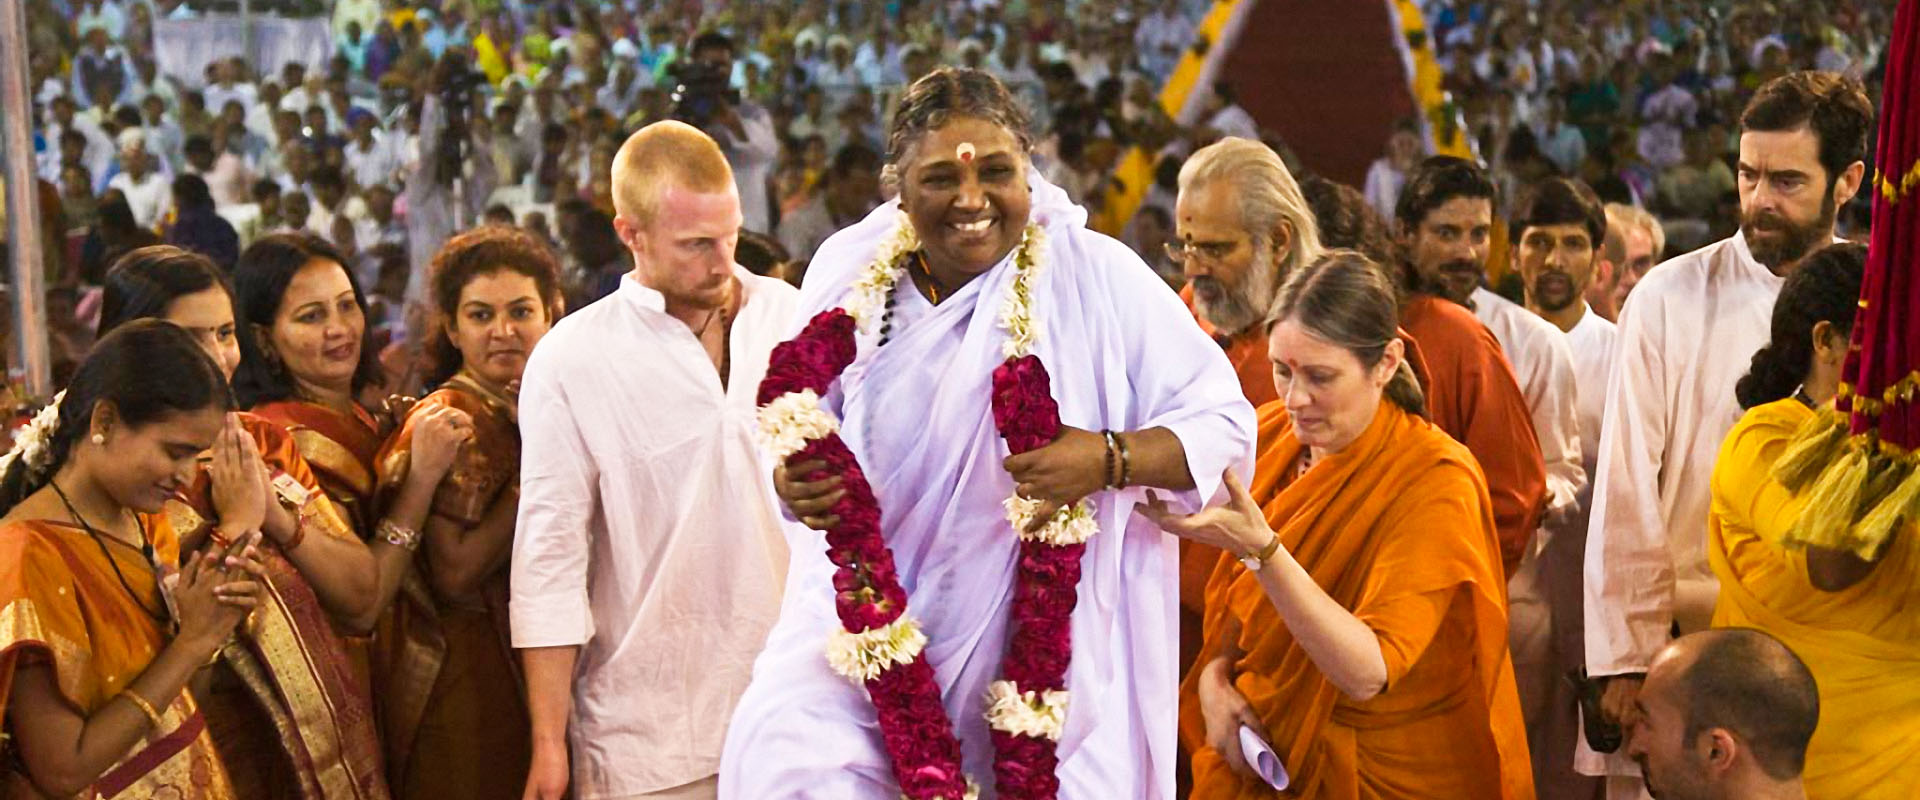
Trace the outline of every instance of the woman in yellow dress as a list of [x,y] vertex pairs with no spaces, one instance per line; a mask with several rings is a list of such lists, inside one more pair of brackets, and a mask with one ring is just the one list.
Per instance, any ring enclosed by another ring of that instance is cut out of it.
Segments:
[[[64,393],[23,432],[0,477],[0,616],[0,706],[5,709],[5,737],[0,737],[0,793],[9,798],[237,798],[187,686],[257,604],[262,585],[255,529],[180,562],[178,541],[162,513],[164,504],[198,467],[197,460],[225,432],[232,403],[220,370],[185,331],[166,322],[142,320],[101,338]],[[253,468],[228,452],[214,461],[215,474],[229,478]]]
[[1909,521],[1872,560],[1820,547],[1793,549],[1782,546],[1783,536],[1807,503],[1771,478],[1771,471],[1802,425],[1831,404],[1839,389],[1866,258],[1866,247],[1839,243],[1815,252],[1788,278],[1773,310],[1771,342],[1753,356],[1751,370],[1736,386],[1741,404],[1749,410],[1723,441],[1712,479],[1713,511],[1709,521],[1708,555],[1721,587],[1713,622],[1716,627],[1752,627],[1773,634],[1797,654],[1814,674],[1820,697],[1819,723],[1807,751],[1802,778],[1812,800],[1910,800],[1920,793],[1920,669],[1920,538]]
[[[186,553],[197,550],[211,537],[230,537],[247,526],[258,526],[266,539],[261,556],[271,590],[234,647],[226,648],[207,685],[195,691],[236,788],[247,798],[299,798],[303,800],[384,800],[388,795],[368,689],[353,678],[351,663],[334,622],[349,623],[373,607],[376,574],[372,554],[334,508],[284,426],[241,411],[166,511]],[[162,318],[189,331],[230,380],[240,360],[240,338],[248,333],[236,326],[232,293],[224,273],[203,256],[168,245],[137,249],[118,260],[105,278],[100,329],[103,334],[140,318]],[[211,461],[233,455],[261,467],[228,484],[215,483]]]
[[427,348],[433,363],[429,384],[440,387],[416,404],[399,434],[390,441],[377,463],[381,497],[398,496],[418,454],[408,433],[418,424],[450,409],[464,412],[473,422],[473,436],[436,490],[418,563],[436,600],[448,653],[424,709],[404,774],[396,773],[396,794],[409,798],[453,797],[510,800],[521,796],[531,754],[530,727],[508,631],[508,564],[517,513],[520,440],[517,418],[518,384],[531,352],[561,310],[558,265],[545,246],[521,229],[489,225],[457,236],[441,248],[431,268],[431,296],[438,314]]

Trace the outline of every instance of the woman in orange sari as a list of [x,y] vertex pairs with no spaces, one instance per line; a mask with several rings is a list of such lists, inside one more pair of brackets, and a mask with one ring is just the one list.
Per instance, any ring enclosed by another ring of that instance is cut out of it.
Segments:
[[238,401],[259,416],[286,427],[321,488],[373,554],[376,566],[373,599],[349,627],[354,632],[375,631],[374,642],[349,641],[349,649],[374,698],[390,774],[398,767],[396,742],[410,741],[445,651],[432,598],[410,567],[435,490],[472,425],[463,413],[450,411],[409,432],[416,446],[432,455],[377,517],[374,507],[374,459],[384,439],[384,427],[361,400],[376,392],[379,372],[368,337],[365,297],[340,253],[324,240],[303,232],[265,236],[243,252],[233,275],[241,320],[251,335],[241,336],[241,361],[232,382]]
[[[1273,310],[1269,347],[1280,401],[1260,408],[1260,454],[1250,492],[1229,473],[1230,504],[1183,517],[1170,515],[1156,499],[1141,510],[1171,533],[1226,550],[1209,581],[1201,656],[1181,687],[1180,735],[1193,756],[1194,800],[1265,798],[1533,798],[1531,770],[1506,641],[1505,582],[1484,479],[1469,452],[1422,417],[1423,399],[1403,356],[1393,288],[1376,265],[1353,251],[1333,251],[1289,277]],[[1268,747],[1291,781],[1257,778],[1258,739]]]
[[[1871,558],[1832,548],[1788,546],[1785,536],[1807,506],[1811,492],[1796,496],[1772,477],[1776,461],[1789,451],[1804,425],[1832,409],[1842,378],[1867,259],[1864,245],[1837,243],[1810,254],[1786,281],[1773,309],[1770,344],[1754,354],[1749,373],[1735,386],[1740,403],[1748,410],[1723,441],[1712,477],[1713,513],[1709,519],[1707,555],[1721,586],[1713,627],[1751,627],[1774,635],[1804,661],[1816,680],[1819,697],[1819,724],[1806,751],[1802,781],[1812,800],[1906,800],[1920,796],[1920,711],[1920,595],[1920,532],[1910,520]],[[1648,784],[1660,790],[1658,774]]]
[[[179,543],[161,511],[166,500],[197,468],[196,459],[222,435],[232,403],[219,370],[186,332],[168,323],[145,320],[103,337],[62,394],[23,432],[0,477],[0,623],[0,707],[5,711],[5,737],[0,737],[0,794],[8,798],[238,798],[187,686],[253,609],[261,591],[256,530],[179,563]],[[229,477],[252,468],[228,453],[215,460],[215,470]]]
[[[246,798],[318,800],[382,800],[388,796],[368,689],[353,677],[347,650],[332,621],[348,622],[366,613],[374,601],[374,558],[319,488],[313,473],[283,427],[248,413],[237,413],[182,493],[167,503],[167,515],[186,552],[195,551],[210,538],[231,538],[239,530],[259,527],[266,539],[260,559],[269,579],[253,624],[242,631],[235,647],[225,648],[206,685],[195,692],[237,791]],[[137,249],[118,260],[105,278],[100,327],[102,334],[140,318],[162,318],[189,331],[230,380],[240,358],[232,295],[224,275],[207,258],[169,245]],[[228,484],[215,483],[210,464],[225,457],[260,466]]]
[[521,229],[489,225],[457,236],[441,248],[431,269],[431,295],[439,314],[427,348],[433,363],[429,382],[440,387],[420,401],[378,461],[382,498],[397,496],[420,456],[408,437],[411,428],[448,409],[460,410],[473,420],[473,439],[459,454],[434,496],[419,565],[437,602],[448,653],[428,700],[403,773],[395,772],[394,786],[400,797],[515,800],[521,796],[531,755],[530,726],[508,632],[508,564],[517,513],[520,442],[517,420],[517,387],[532,348],[548,330],[561,305],[557,264],[543,245]]

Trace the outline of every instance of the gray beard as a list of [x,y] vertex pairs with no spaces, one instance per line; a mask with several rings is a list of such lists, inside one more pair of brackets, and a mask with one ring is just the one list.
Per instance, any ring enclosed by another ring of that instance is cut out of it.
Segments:
[[1236,290],[1229,291],[1219,302],[1208,302],[1195,293],[1195,307],[1220,336],[1233,336],[1243,332],[1264,321],[1275,299],[1278,280],[1274,258],[1263,248],[1254,257],[1244,281]]

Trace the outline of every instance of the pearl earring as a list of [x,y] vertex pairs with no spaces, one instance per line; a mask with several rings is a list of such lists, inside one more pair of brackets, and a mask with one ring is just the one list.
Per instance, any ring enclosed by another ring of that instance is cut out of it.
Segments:
[[96,433],[92,435],[91,442],[95,445],[104,445],[106,440],[103,434]]

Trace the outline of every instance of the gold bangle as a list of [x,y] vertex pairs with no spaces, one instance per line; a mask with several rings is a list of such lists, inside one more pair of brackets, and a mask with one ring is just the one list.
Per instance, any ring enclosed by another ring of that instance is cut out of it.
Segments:
[[162,727],[162,719],[151,703],[140,696],[129,688],[119,695],[129,700],[133,704],[146,716],[155,732],[159,732]]

